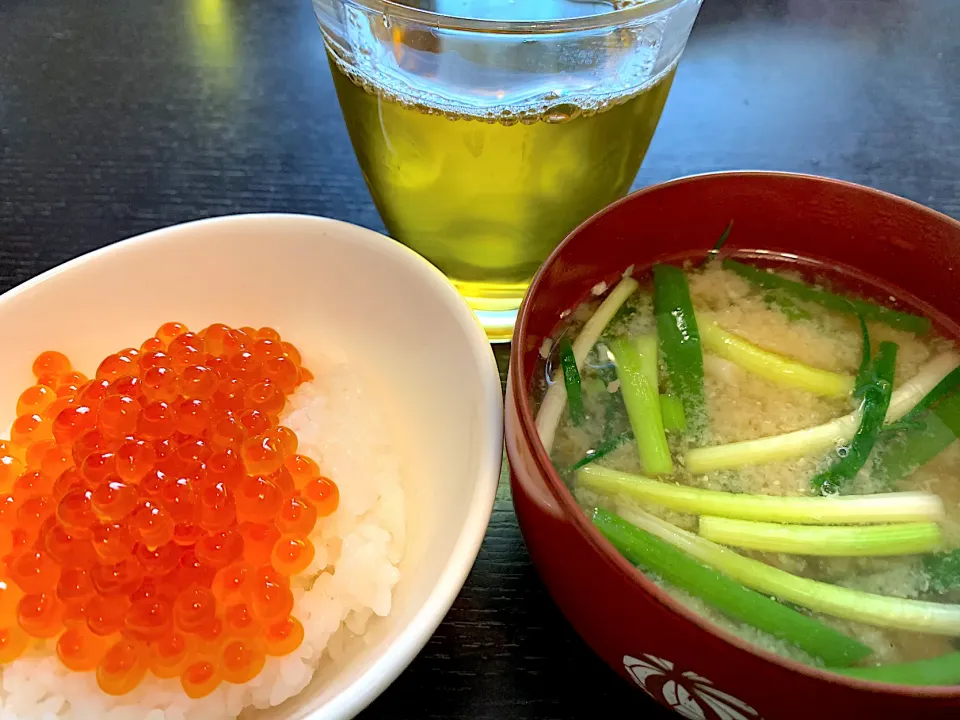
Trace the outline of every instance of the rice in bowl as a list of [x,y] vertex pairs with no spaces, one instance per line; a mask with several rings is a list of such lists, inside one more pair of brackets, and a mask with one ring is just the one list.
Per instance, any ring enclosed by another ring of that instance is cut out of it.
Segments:
[[317,379],[300,385],[289,399],[280,421],[297,434],[301,452],[316,460],[324,474],[337,479],[341,499],[336,513],[318,522],[310,536],[317,554],[306,572],[291,579],[295,602],[293,614],[304,625],[304,641],[293,653],[282,657],[268,657],[263,670],[245,685],[223,683],[207,696],[197,699],[187,698],[177,678],[160,680],[149,673],[131,693],[113,697],[99,690],[94,672],[71,672],[59,662],[54,651],[55,640],[39,643],[17,660],[0,668],[0,720],[32,720],[104,718],[108,720],[217,720],[236,717],[246,709],[274,707],[304,689],[322,662],[336,662],[349,638],[365,634],[369,621],[389,614],[405,542],[405,508],[401,470],[391,432],[371,392],[346,363],[313,362]]

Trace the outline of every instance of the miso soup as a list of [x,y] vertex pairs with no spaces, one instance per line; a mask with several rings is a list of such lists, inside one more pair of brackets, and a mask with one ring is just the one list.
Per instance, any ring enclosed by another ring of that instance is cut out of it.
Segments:
[[617,284],[598,284],[585,302],[570,311],[540,349],[543,363],[533,388],[540,436],[557,470],[599,529],[623,555],[673,596],[718,625],[767,650],[841,673],[886,682],[937,685],[960,684],[960,403],[960,354],[952,340],[937,334],[930,320],[900,305],[896,297],[857,297],[846,283],[792,270],[773,271],[747,260],[715,259],[627,272]]

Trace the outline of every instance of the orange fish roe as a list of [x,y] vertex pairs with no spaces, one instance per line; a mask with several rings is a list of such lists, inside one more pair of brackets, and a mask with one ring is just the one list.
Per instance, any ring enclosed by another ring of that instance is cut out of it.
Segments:
[[301,365],[301,354],[272,328],[233,328],[217,323],[196,334],[179,322],[168,322],[137,348],[126,348],[102,360],[92,380],[74,370],[68,358],[55,350],[41,353],[32,364],[36,381],[19,396],[10,440],[0,440],[0,632],[0,665],[18,659],[36,639],[54,640],[58,658],[70,671],[94,672],[101,690],[115,696],[133,691],[149,671],[158,678],[177,678],[190,698],[208,696],[221,682],[246,683],[262,670],[267,657],[289,654],[303,642],[303,625],[292,615],[294,600],[289,579],[310,567],[315,553],[309,536],[318,520],[337,510],[339,490],[310,457],[299,454],[297,435],[277,422],[291,392],[314,376]]
[[211,693],[222,681],[216,665],[206,660],[199,660],[185,669],[181,676],[181,683],[185,693],[192,698],[201,698]]

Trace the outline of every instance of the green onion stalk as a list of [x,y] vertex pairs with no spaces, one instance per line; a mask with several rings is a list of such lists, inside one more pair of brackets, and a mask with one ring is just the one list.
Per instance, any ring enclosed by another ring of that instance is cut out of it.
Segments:
[[705,429],[704,371],[700,336],[685,274],[681,269],[670,265],[658,264],[653,266],[654,300],[654,310],[661,353],[669,381],[671,392],[678,396],[682,404],[688,428],[695,437],[703,433]]
[[[786,460],[823,453],[849,443],[861,425],[862,409],[821,425],[775,436],[720,445],[694,448],[687,451],[684,461],[686,469],[693,474],[703,474],[715,471]],[[915,376],[893,392],[885,416],[885,423],[894,423],[905,415],[948,374],[960,365],[960,355],[952,351],[947,351],[935,357],[923,365]]]
[[630,523],[670,544],[701,562],[754,590],[826,615],[861,622],[879,627],[955,637],[960,636],[960,605],[888,597],[837,586],[798,576],[744,556],[686,531],[643,511],[627,508],[619,508],[621,516]]
[[911,522],[877,525],[822,526],[770,523],[702,515],[699,519],[698,534],[705,539],[723,545],[765,552],[831,557],[899,556],[932,552],[940,546],[943,534],[936,522]]
[[898,346],[894,343],[882,342],[872,367],[872,378],[869,382],[865,381],[861,391],[863,399],[860,415],[860,423],[849,445],[845,447],[845,454],[828,469],[816,475],[811,482],[814,488],[826,494],[838,494],[847,482],[856,476],[866,463],[884,423],[891,401]]
[[885,428],[879,440],[872,472],[872,478],[891,487],[921,466],[933,459],[955,441],[960,433],[960,367],[950,373],[912,410],[896,423]]
[[623,496],[640,503],[651,503],[686,513],[755,521],[806,525],[879,524],[941,521],[945,516],[943,503],[937,495],[927,492],[905,492],[833,497],[802,496],[798,497],[745,494],[702,489],[657,480],[596,465],[589,465],[578,469],[575,480],[579,486],[607,496]]
[[[638,287],[638,283],[632,277],[624,277],[606,297],[591,317],[584,325],[576,339],[571,343],[577,369],[581,369],[588,354],[614,315]],[[552,450],[557,428],[567,400],[565,384],[560,381],[562,373],[558,373],[544,397],[536,418],[536,425],[541,442],[548,453]]]
[[741,585],[720,572],[706,566],[652,534],[634,526],[618,516],[601,509],[594,509],[591,518],[599,530],[626,559],[697,597],[734,619],[747,624],[792,644],[828,665],[843,666],[854,664],[871,654],[870,648],[816,620]]
[[948,686],[960,684],[960,651],[934,658],[899,664],[852,668],[830,667],[832,671],[849,677],[872,682],[919,686]]
[[778,274],[761,269],[730,259],[724,259],[723,267],[740,275],[756,286],[771,291],[775,291],[802,301],[818,304],[829,310],[847,314],[857,314],[869,321],[879,322],[895,328],[922,335],[928,333],[931,325],[928,318],[890,309],[865,300],[845,298],[825,290],[812,287],[804,283],[790,280]]
[[769,351],[764,350],[725,330],[709,317],[705,316],[700,318],[699,326],[703,347],[749,372],[773,383],[802,390],[829,397],[848,397],[854,389],[854,379],[847,375],[811,367]]
[[657,342],[655,337],[646,336],[630,340],[621,338],[610,340],[608,346],[617,369],[621,392],[636,442],[639,455],[644,471],[651,474],[669,474],[673,472],[673,465],[666,439],[660,408],[660,400],[657,389]]

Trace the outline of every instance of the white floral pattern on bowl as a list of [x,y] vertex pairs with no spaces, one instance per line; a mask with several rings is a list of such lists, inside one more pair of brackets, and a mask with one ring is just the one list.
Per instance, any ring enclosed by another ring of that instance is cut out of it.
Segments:
[[644,653],[641,660],[626,654],[623,659],[625,668],[637,685],[655,700],[664,704],[688,720],[763,720],[758,712],[742,701],[717,689],[711,681],[691,671],[679,672],[673,662]]

